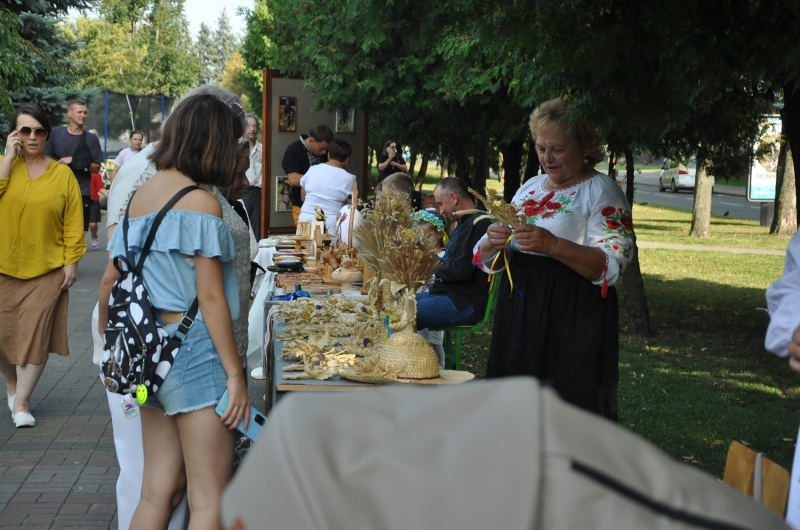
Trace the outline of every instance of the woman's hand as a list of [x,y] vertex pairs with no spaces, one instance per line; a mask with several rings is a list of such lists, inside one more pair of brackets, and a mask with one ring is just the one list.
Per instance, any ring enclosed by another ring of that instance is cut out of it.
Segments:
[[559,238],[547,230],[533,225],[524,224],[517,227],[514,232],[518,247],[521,251],[532,252],[548,255],[552,255],[558,245]]
[[18,155],[22,148],[22,141],[17,131],[13,131],[8,135],[6,144],[5,155],[6,157],[10,157]]
[[220,418],[223,424],[233,431],[244,417],[244,430],[247,430],[250,418],[250,402],[243,376],[240,369],[239,374],[232,377],[229,376],[226,384],[228,396],[228,405],[226,411]]
[[507,245],[509,236],[512,234],[512,230],[507,225],[503,225],[498,223],[494,223],[487,228],[487,239],[493,250],[498,251],[503,250]]
[[77,277],[77,263],[74,264],[66,265],[61,269],[63,279],[60,288],[61,291],[65,291],[75,284]]

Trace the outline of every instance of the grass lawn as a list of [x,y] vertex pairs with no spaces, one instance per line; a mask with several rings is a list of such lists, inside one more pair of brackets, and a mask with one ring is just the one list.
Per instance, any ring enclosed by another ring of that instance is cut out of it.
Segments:
[[634,224],[637,237],[641,241],[710,246],[719,246],[776,250],[785,250],[791,238],[787,236],[769,235],[769,227],[760,226],[758,221],[738,219],[712,214],[710,237],[702,238],[688,237],[691,226],[691,211],[667,206],[634,204],[633,211]]
[[[676,459],[691,463],[721,478],[728,446],[732,440],[741,440],[783,466],[790,469],[800,416],[800,376],[789,369],[786,361],[765,352],[762,345],[769,317],[754,310],[765,306],[764,289],[782,274],[783,256],[642,249],[640,256],[654,337],[642,340],[629,334],[624,310],[621,316],[620,387],[620,424],[648,439]],[[638,206],[634,207],[639,239],[678,242],[688,241],[688,212]],[[787,238],[779,244],[755,223],[722,219],[712,222],[712,231],[718,231],[716,244],[728,246],[754,246],[758,248],[786,248]],[[463,348],[464,368],[483,376],[491,338],[491,323],[486,330],[465,335]],[[747,239],[747,244],[731,244],[739,237]]]

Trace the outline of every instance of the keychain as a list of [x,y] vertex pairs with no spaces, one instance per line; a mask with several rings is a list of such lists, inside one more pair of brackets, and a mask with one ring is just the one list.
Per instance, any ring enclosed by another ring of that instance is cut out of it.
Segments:
[[138,408],[130,394],[127,394],[122,397],[122,406],[125,418],[129,420],[135,417],[138,413]]
[[148,390],[144,384],[137,385],[136,392],[137,400],[140,404],[144,404],[148,397]]

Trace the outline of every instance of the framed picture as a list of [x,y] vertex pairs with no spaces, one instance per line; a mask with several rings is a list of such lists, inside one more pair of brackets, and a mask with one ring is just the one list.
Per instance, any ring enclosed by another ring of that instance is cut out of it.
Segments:
[[296,120],[297,98],[289,96],[279,96],[278,113],[278,132],[296,132],[297,128]]
[[335,132],[340,133],[354,133],[354,123],[355,109],[343,109],[336,112],[336,128]]
[[276,176],[275,186],[276,194],[276,212],[292,212],[292,204],[290,200],[290,186],[288,176]]

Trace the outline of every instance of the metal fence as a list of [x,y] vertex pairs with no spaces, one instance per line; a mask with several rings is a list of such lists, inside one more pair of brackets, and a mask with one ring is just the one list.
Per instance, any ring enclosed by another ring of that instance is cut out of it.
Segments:
[[164,119],[169,113],[174,102],[174,98],[162,95],[135,95],[119,93],[105,90],[89,105],[89,116],[85,127],[98,135],[104,154],[104,159],[115,158],[118,152],[122,149],[129,146],[129,135],[134,129],[143,132],[145,145],[160,139],[160,128]]

